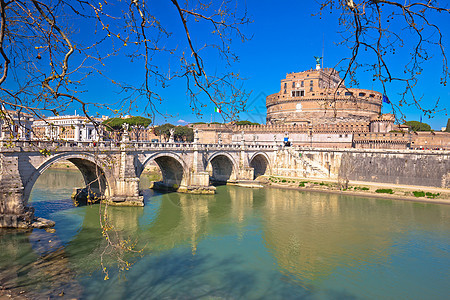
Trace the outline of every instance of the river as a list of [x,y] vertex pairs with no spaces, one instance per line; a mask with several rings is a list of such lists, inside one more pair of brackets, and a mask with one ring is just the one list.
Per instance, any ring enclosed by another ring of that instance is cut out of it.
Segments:
[[[32,232],[0,231],[0,287],[33,298],[58,297],[93,299],[293,299],[305,298],[312,299],[448,299],[450,276],[450,206],[387,200],[269,188],[253,189],[230,186],[218,186],[216,195],[192,195],[173,193],[162,194],[151,190],[144,190],[145,208],[109,207],[106,213],[115,230],[110,230],[110,238],[115,241],[128,241],[128,245],[135,244],[136,252],[112,251],[103,235],[99,223],[99,205],[74,207],[70,198],[73,187],[82,185],[81,173],[68,170],[48,170],[40,177],[33,190],[30,202],[36,209],[36,215],[54,220],[56,224],[54,233],[38,230]],[[102,271],[102,261],[109,278]]]

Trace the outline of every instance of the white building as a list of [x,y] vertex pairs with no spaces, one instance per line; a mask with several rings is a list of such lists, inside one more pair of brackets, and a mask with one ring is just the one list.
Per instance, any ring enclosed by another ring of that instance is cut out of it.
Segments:
[[25,113],[18,111],[10,111],[0,110],[0,140],[10,139],[13,140],[30,140],[32,136],[31,132],[33,119],[31,114]]
[[[50,117],[44,120],[34,121],[32,126],[34,135],[33,136],[34,139],[60,139],[70,141],[98,141],[100,136],[99,131],[103,130],[100,127],[96,128],[95,126],[87,117],[75,115],[71,115],[67,116],[60,116]],[[104,119],[93,118],[100,124]]]

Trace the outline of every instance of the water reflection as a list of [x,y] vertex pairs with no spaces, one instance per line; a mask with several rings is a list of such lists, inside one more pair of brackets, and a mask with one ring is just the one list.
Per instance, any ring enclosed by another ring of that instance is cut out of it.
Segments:
[[[107,242],[102,236],[99,221],[99,205],[76,208],[63,203],[70,201],[61,188],[63,173],[54,172],[49,176],[47,184],[36,185],[31,204],[46,203],[37,214],[45,213],[57,222],[56,233],[52,234],[39,230],[29,233],[1,235],[0,285],[7,288],[15,286],[41,292],[45,290],[45,295],[55,296],[62,289],[71,288],[73,297],[142,298],[218,297],[225,298],[295,298],[308,296],[328,298],[345,297],[378,298],[382,297],[439,298],[446,294],[450,263],[448,254],[450,242],[450,207],[446,206],[361,198],[322,193],[309,193],[289,190],[240,188],[231,186],[219,186],[216,195],[192,195],[172,193],[162,194],[147,190],[144,194],[146,206],[142,208],[109,207],[107,213],[117,239],[137,241],[137,248],[145,250],[140,254],[120,253],[120,258],[133,263],[125,282],[117,278],[117,254],[104,255],[104,262],[111,271],[111,280],[104,282],[99,264]],[[39,279],[37,274],[51,274]],[[420,287],[410,283],[423,282]]]

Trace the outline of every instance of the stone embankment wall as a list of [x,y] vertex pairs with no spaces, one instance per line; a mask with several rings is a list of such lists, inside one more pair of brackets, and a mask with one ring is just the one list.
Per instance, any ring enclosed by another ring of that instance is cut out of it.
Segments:
[[336,149],[286,148],[277,152],[272,174],[280,176],[327,178],[334,179],[345,177],[351,180],[383,183],[450,188],[450,151],[400,150],[356,149]]
[[427,152],[420,153],[415,152],[411,153],[403,152],[398,153],[385,151],[379,152],[351,152],[350,157],[353,165],[354,171],[350,173],[349,179],[353,180],[410,185],[450,188],[450,152],[440,154],[436,152]]

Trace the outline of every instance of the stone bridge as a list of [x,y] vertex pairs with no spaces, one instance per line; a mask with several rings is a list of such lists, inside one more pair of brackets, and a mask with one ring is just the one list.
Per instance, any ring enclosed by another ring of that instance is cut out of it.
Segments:
[[252,180],[257,176],[270,173],[273,164],[276,147],[271,145],[219,144],[179,143],[117,142],[66,142],[18,141],[0,146],[0,227],[19,227],[33,219],[33,209],[28,207],[28,200],[35,182],[44,171],[58,161],[67,160],[73,163],[83,175],[86,187],[97,194],[119,205],[143,205],[143,198],[139,193],[139,179],[147,164],[153,161],[159,166],[163,179],[159,186],[176,190],[180,192],[201,193],[214,193],[215,188],[211,186],[210,181],[235,182]]
[[343,178],[365,182],[373,182],[445,188],[450,188],[450,151],[387,150],[377,149],[333,149],[251,144],[243,142],[236,144],[164,143],[132,142],[126,140],[119,142],[65,142],[19,141],[0,144],[0,227],[28,227],[34,218],[33,209],[28,206],[28,200],[34,184],[41,174],[53,164],[61,160],[69,160],[82,172],[87,189],[117,205],[143,206],[143,198],[139,193],[139,185],[140,177],[146,166],[153,160],[159,167],[164,178],[157,186],[187,193],[215,193],[211,181],[226,182],[240,182],[253,180],[260,175],[269,175],[285,177],[327,179]]

